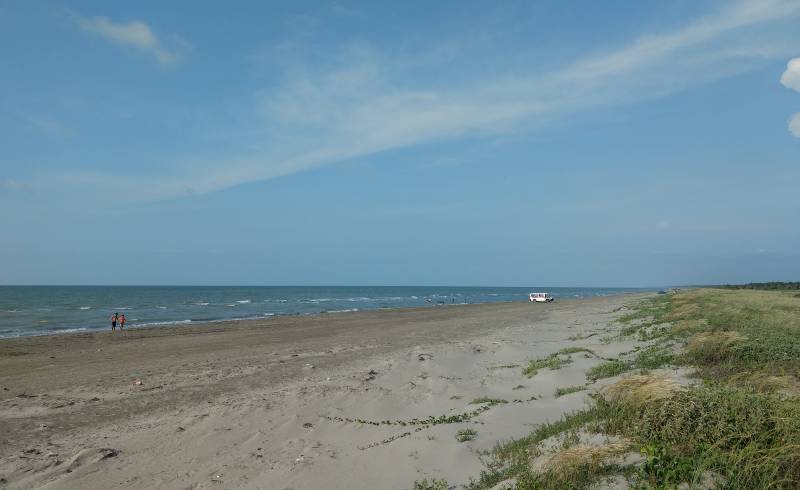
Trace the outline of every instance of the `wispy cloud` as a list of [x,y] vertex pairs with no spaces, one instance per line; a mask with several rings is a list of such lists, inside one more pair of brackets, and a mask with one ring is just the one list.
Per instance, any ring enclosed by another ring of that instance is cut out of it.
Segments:
[[115,22],[106,17],[99,16],[91,18],[78,17],[78,23],[83,30],[120,45],[134,48],[151,55],[162,65],[171,65],[181,61],[190,48],[189,44],[179,36],[175,35],[170,36],[170,47],[166,47],[164,43],[145,22],[134,20],[127,22]]
[[[172,176],[149,176],[133,184],[139,189],[147,189],[146,199],[215,191],[247,182],[269,179],[370,154],[437,141],[529,131],[565,115],[597,107],[623,104],[662,96],[748,70],[766,59],[787,55],[779,43],[770,44],[762,25],[798,14],[800,2],[789,0],[745,0],[730,4],[715,14],[696,19],[673,31],[640,37],[628,44],[602,53],[589,54],[550,72],[475,74],[467,80],[450,79],[434,60],[386,54],[363,45],[344,48],[334,63],[324,66],[289,66],[282,82],[259,93],[256,104],[260,117],[263,151],[172,167]],[[127,42],[152,48],[151,31],[137,26],[124,36]]]
[[791,134],[795,137],[800,138],[800,113],[796,113],[789,119],[788,128]]

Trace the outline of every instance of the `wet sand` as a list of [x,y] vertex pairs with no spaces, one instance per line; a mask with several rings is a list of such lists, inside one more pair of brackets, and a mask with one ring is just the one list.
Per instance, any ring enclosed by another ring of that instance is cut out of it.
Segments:
[[[542,304],[516,303],[454,306],[342,313],[174,327],[36,337],[0,341],[0,479],[0,487],[19,488],[346,488],[410,488],[416,478],[445,477],[453,484],[464,483],[482,469],[478,452],[493,447],[496,442],[527,434],[531,427],[583,407],[587,391],[556,398],[555,388],[585,384],[585,369],[632,347],[626,342],[601,343],[600,338],[616,330],[613,320],[624,313],[624,305],[648,294],[640,293]],[[520,370],[527,361],[572,346],[591,348],[597,355],[576,354],[566,367],[527,378]],[[467,414],[461,422],[436,424],[410,423],[413,419]],[[454,433],[467,427],[478,431],[475,440],[458,443]],[[469,403],[482,396],[509,401],[495,406]]]

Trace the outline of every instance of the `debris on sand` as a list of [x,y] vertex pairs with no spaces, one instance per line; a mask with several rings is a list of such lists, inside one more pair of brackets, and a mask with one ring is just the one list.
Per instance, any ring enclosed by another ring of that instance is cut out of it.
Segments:
[[545,471],[550,472],[560,480],[565,481],[569,481],[571,475],[577,472],[589,470],[597,468],[607,460],[612,457],[625,453],[631,445],[623,442],[610,442],[602,445],[580,445],[561,450],[552,455],[542,466]]
[[601,390],[601,395],[608,400],[615,401],[637,405],[652,401],[664,399],[683,389],[681,385],[673,379],[662,375],[630,375]]

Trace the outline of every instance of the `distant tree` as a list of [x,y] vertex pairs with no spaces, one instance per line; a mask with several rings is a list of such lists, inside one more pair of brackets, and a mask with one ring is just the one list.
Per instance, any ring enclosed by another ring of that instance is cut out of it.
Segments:
[[714,286],[718,288],[729,289],[739,289],[762,290],[800,290],[800,282],[765,282],[763,283],[750,283],[738,285],[732,285],[728,284],[724,285]]

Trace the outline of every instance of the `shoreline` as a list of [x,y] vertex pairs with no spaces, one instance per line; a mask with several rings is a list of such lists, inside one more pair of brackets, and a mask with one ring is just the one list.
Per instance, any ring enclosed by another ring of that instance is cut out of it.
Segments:
[[[117,308],[96,305],[77,308],[73,306],[58,305],[43,310],[50,313],[35,314],[33,305],[16,304],[24,300],[22,296],[5,298],[17,307],[5,310],[0,309],[0,339],[48,335],[58,335],[109,330],[110,324],[106,316],[123,309],[128,317],[127,328],[132,329],[155,327],[169,327],[177,325],[256,320],[295,315],[338,314],[354,311],[372,311],[401,308],[417,308],[514,302],[527,300],[527,293],[523,294],[516,288],[500,288],[501,293],[488,293],[482,289],[478,291],[458,291],[455,296],[468,295],[451,304],[452,295],[447,301],[429,301],[423,297],[425,292],[439,298],[442,291],[409,290],[419,294],[406,297],[366,297],[373,292],[357,289],[350,294],[365,296],[350,297],[305,298],[282,293],[290,299],[238,300],[226,300],[232,304],[213,304],[192,302],[187,295],[184,302],[154,307],[149,297],[143,304],[135,304],[131,307]],[[649,292],[649,289],[629,288],[555,288],[567,290],[559,300],[566,300],[609,295]],[[311,291],[303,294],[330,296],[328,291]],[[238,313],[229,308],[237,305],[246,309]],[[287,304],[287,308],[273,309],[275,304]],[[244,296],[258,294],[253,291],[243,291]],[[82,305],[82,301],[75,297],[70,300]],[[126,298],[134,303],[143,299]],[[198,310],[192,310],[193,306],[204,306]],[[162,309],[171,313],[164,315],[160,314]],[[492,297],[509,296],[498,300]],[[92,298],[85,298],[88,305]],[[501,289],[516,289],[510,292]],[[91,319],[83,314],[90,313]],[[142,319],[134,317],[145,315]]]
[[[576,384],[594,358],[576,356],[568,368],[529,380],[520,372],[523,363],[570,345],[588,345],[607,356],[630,345],[600,345],[598,338],[628,303],[653,293],[625,293],[620,295],[564,300],[545,305],[519,302],[376,310],[179,326],[131,329],[126,336],[104,331],[0,340],[0,474],[12,488],[62,487],[105,488],[112,486],[179,488],[191,482],[200,489],[224,482],[224,487],[265,488],[409,488],[415,479],[439,473],[460,482],[480,470],[478,451],[524,431],[524,426],[583,406],[585,392],[554,398],[556,387]],[[482,397],[505,398],[509,403],[490,407],[460,423],[425,426],[415,433],[396,425],[366,426],[346,419],[398,421],[470,413],[483,405],[470,402]],[[458,443],[451,432],[469,427],[478,429],[475,442]],[[363,455],[378,459],[373,468],[364,467]],[[113,447],[115,456],[101,452]]]
[[[430,309],[492,305],[517,304],[526,304],[530,302],[509,300],[492,302],[476,303],[435,304],[427,306],[405,306],[326,311],[311,313],[278,313],[270,315],[230,319],[194,320],[189,319],[176,321],[158,322],[137,325],[133,324],[125,327],[127,332],[146,330],[199,327],[216,324],[237,324],[257,322],[265,322],[290,317],[299,317],[303,318],[327,315],[337,315],[404,310],[425,311]],[[76,327],[60,331],[54,331],[38,334],[21,335],[13,337],[0,337],[0,348],[4,342],[13,340],[40,337],[80,335],[110,333],[110,327]],[[559,303],[617,296],[647,294],[655,292],[655,290],[640,290],[642,291],[623,292],[611,294],[574,298],[567,298],[557,299]]]

